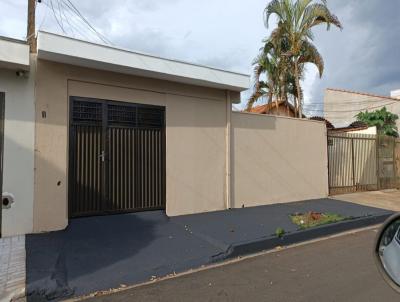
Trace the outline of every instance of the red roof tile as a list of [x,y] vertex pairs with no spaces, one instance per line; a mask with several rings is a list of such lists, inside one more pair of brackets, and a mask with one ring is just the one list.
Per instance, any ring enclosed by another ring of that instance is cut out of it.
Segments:
[[[251,108],[249,112],[254,113],[266,114],[267,113],[274,108],[275,108],[276,104],[275,102],[271,102],[273,103],[269,103],[262,105],[261,105]],[[293,110],[292,106],[288,103],[284,101],[279,101],[278,103],[278,107],[279,107],[286,104],[287,103],[289,107],[289,108]]]

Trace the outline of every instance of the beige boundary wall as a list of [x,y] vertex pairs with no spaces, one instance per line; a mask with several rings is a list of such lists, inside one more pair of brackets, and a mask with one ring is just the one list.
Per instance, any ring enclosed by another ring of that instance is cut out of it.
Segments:
[[[35,198],[34,217],[34,232],[62,229],[68,225],[67,179],[68,171],[68,112],[69,96],[77,96],[165,106],[166,111],[166,185],[167,215],[172,216],[225,209],[226,191],[226,168],[225,155],[226,151],[227,91],[119,74],[38,60],[36,92],[37,99],[36,106]],[[231,99],[239,99],[239,93],[229,92]]]
[[284,117],[246,113],[232,113],[232,147],[231,152],[232,172],[232,206],[238,208],[244,206],[246,207],[310,199],[325,198],[328,194],[327,148],[325,124],[321,122]]

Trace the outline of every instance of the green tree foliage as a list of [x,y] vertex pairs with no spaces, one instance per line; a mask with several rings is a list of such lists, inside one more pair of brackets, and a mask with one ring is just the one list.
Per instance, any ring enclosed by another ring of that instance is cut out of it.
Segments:
[[[267,95],[270,102],[273,98],[286,101],[289,96],[293,96],[295,106],[298,116],[302,117],[302,105],[303,93],[300,85],[300,81],[304,75],[305,64],[310,63],[315,65],[318,69],[321,78],[324,68],[323,58],[313,44],[313,34],[312,29],[316,26],[325,24],[328,31],[332,24],[340,28],[343,28],[337,17],[329,11],[326,0],[272,0],[265,9],[265,26],[269,27],[269,20],[272,15],[277,16],[277,27],[272,31],[271,35],[264,40],[264,47],[260,50],[260,54],[254,62],[255,68],[255,86],[253,95],[250,97],[247,108],[248,110],[258,98]],[[266,76],[266,81],[260,81],[260,76],[264,73]]]
[[386,107],[370,112],[367,111],[358,113],[356,116],[357,120],[365,123],[369,126],[376,126],[378,133],[390,136],[399,137],[398,130],[396,123],[397,119],[398,121],[399,116],[388,111]]

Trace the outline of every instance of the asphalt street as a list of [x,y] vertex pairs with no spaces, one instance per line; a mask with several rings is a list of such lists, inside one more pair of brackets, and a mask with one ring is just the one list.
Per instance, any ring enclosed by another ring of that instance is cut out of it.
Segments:
[[359,232],[261,255],[209,269],[154,283],[125,290],[117,293],[90,298],[89,301],[100,302],[135,301],[286,301],[387,301],[400,301],[400,296],[384,283],[375,266],[372,256],[372,247],[376,231],[371,229]]

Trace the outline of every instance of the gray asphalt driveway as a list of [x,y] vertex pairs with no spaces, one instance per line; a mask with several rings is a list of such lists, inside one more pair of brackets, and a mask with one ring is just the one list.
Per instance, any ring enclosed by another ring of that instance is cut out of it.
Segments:
[[191,234],[179,225],[173,223],[160,211],[121,215],[117,215],[76,219],[72,220],[67,230],[53,233],[29,236],[26,243],[27,249],[27,281],[28,301],[44,301],[72,295],[80,295],[99,290],[119,287],[123,284],[131,284],[148,280],[155,276],[160,276],[200,265],[208,262],[210,256],[220,253],[218,248]]

